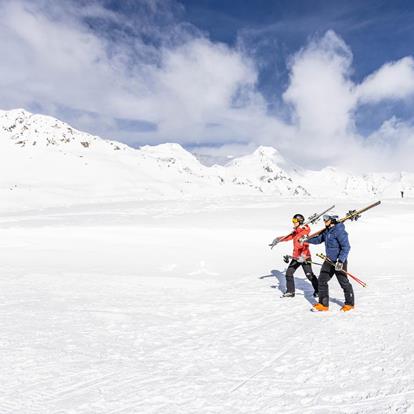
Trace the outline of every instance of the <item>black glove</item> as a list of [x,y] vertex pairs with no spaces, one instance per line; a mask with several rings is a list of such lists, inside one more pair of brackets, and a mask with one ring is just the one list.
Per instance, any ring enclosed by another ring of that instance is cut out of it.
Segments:
[[338,259],[335,265],[335,271],[343,271],[343,263],[340,261]]
[[290,259],[290,256],[289,255],[285,255],[284,254],[283,259],[285,263],[289,263]]

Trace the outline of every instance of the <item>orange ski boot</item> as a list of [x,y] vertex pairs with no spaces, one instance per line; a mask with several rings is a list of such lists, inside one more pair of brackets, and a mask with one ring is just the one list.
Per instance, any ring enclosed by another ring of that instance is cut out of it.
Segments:
[[316,303],[311,310],[312,311],[314,312],[327,311],[329,310],[329,308],[328,306],[324,306],[324,305],[320,303]]
[[341,311],[346,312],[351,310],[354,309],[354,306],[345,304],[346,305],[342,306]]

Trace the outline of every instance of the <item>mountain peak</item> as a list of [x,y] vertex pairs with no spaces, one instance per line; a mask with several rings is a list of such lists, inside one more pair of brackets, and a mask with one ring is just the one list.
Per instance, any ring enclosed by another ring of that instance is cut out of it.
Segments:
[[252,153],[256,155],[269,156],[279,155],[280,154],[278,150],[275,148],[271,146],[260,146],[256,148],[256,150]]
[[236,166],[259,165],[263,168],[267,170],[273,170],[277,169],[278,170],[282,169],[289,168],[289,165],[284,158],[276,148],[269,146],[259,146],[253,153],[240,157],[232,159],[227,165],[230,166]]
[[23,109],[16,109],[9,111],[0,111],[0,131],[4,133],[9,140],[16,145],[22,147],[33,146],[37,147],[59,146],[65,144],[72,144],[81,147],[88,148],[93,141],[102,140],[85,132],[78,131],[67,124],[53,117],[39,114],[33,114]]
[[163,143],[165,144],[153,145],[155,146],[147,145],[143,146],[138,149],[143,154],[158,157],[165,157],[186,160],[191,160],[191,162],[197,161],[195,162],[200,163],[195,156],[180,145],[181,144],[174,143]]

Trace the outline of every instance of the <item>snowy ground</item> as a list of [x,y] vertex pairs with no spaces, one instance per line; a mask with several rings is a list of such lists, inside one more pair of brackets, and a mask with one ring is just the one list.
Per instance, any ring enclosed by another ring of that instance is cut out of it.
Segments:
[[[0,413],[20,414],[147,413],[165,414],[210,413],[299,413],[414,413],[414,295],[412,237],[414,222],[414,200],[388,201],[365,215],[360,222],[347,224],[352,246],[349,269],[369,284],[366,290],[355,283],[356,310],[343,315],[339,311],[343,297],[336,280],[331,281],[331,311],[325,315],[309,312],[312,303],[311,288],[300,270],[297,274],[297,296],[294,300],[278,298],[284,286],[282,255],[291,252],[290,242],[271,250],[266,246],[274,237],[289,232],[291,214],[299,212],[309,215],[330,205],[330,201],[309,202],[244,199],[199,202],[125,203],[33,211],[4,213],[1,217],[0,300]],[[373,200],[339,203],[338,213],[367,204]]]

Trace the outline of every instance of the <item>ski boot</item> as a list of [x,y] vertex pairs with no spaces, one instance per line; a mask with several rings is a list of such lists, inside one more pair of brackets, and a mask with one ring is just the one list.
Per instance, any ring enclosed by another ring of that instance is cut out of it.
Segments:
[[281,297],[282,298],[291,298],[295,297],[295,293],[289,292],[284,293]]
[[345,304],[346,305],[342,306],[341,310],[342,312],[346,312],[351,310],[355,308],[354,307],[353,305],[349,305]]
[[311,311],[315,312],[319,312],[328,311],[329,309],[329,307],[324,305],[320,303],[316,303],[312,308]]

